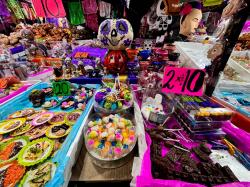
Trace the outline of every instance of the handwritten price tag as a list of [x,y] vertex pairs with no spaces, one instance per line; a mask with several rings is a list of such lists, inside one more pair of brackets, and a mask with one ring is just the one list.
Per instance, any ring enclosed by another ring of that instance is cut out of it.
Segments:
[[54,81],[52,84],[53,88],[53,92],[55,96],[69,96],[70,94],[70,83],[68,81],[64,81],[64,80],[62,81]]
[[203,94],[203,86],[205,75],[206,75],[205,70],[199,69],[186,68],[166,67],[164,73],[164,75],[162,85],[162,92],[169,93],[173,93],[186,95],[195,96],[202,96]]

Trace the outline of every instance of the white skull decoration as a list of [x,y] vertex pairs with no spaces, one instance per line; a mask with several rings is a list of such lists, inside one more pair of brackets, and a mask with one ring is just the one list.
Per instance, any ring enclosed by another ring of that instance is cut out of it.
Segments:
[[123,50],[127,48],[131,43],[133,39],[133,30],[131,24],[125,19],[107,19],[100,24],[98,32],[98,38],[102,43],[104,46],[111,50]]
[[[172,16],[170,15],[166,15],[165,11],[165,7],[166,8],[164,3],[163,0],[159,0],[157,4],[151,8],[151,12],[148,14],[147,21],[149,25],[149,29],[151,30],[156,29],[160,31],[166,31],[168,27],[172,22]],[[155,21],[150,18],[153,16],[155,17],[155,15],[152,15],[154,11],[155,12],[156,12],[157,17]]]

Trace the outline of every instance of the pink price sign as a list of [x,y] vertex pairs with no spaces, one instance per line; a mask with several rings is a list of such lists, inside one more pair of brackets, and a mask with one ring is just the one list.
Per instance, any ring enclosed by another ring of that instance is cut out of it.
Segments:
[[203,94],[203,87],[205,75],[206,75],[205,70],[201,69],[185,68],[170,67],[166,67],[164,73],[164,75],[162,85],[162,92],[169,93],[173,93],[186,95],[195,96],[202,96]]

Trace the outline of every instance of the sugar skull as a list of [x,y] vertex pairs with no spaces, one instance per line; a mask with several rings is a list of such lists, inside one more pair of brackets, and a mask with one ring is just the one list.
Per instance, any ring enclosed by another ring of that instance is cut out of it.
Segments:
[[128,47],[131,43],[133,39],[133,30],[131,25],[127,20],[123,19],[108,19],[104,21],[103,21],[99,27],[98,35],[98,39],[101,41],[104,46],[111,50],[123,50]]
[[105,58],[104,62],[104,66],[108,71],[110,73],[125,73],[126,69],[126,67],[127,57],[123,51],[117,50],[112,50],[110,51],[109,51]]

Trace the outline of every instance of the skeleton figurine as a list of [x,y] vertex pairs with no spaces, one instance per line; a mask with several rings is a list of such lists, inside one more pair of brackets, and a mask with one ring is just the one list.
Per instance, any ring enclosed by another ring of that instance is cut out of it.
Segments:
[[75,73],[77,69],[76,67],[72,62],[70,57],[66,57],[65,60],[66,75],[66,78],[72,78],[70,77],[75,76]]
[[83,62],[82,61],[78,61],[78,71],[79,75],[83,75],[81,76],[86,75],[86,71],[85,71]]

